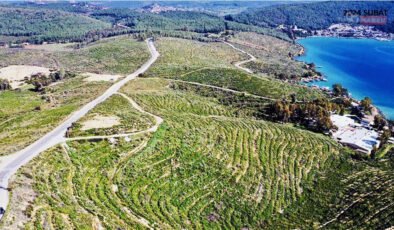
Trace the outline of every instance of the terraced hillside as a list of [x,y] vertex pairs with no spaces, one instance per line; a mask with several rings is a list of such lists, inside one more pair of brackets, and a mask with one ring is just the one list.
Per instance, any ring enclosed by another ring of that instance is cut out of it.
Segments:
[[[11,186],[13,194],[10,206],[0,228],[14,229],[20,226],[30,229],[139,229],[152,228],[175,229],[277,229],[320,228],[333,229],[386,228],[393,225],[393,159],[390,152],[386,153],[387,158],[367,162],[352,159],[349,153],[330,138],[285,124],[278,124],[260,120],[266,104],[281,98],[289,99],[290,94],[296,93],[297,100],[325,97],[322,93],[269,78],[248,74],[234,67],[234,63],[244,59],[244,54],[223,43],[203,43],[180,39],[162,38],[157,41],[161,55],[159,60],[150,71],[123,87],[120,93],[103,102],[75,125],[67,142],[43,153],[23,168],[12,180]],[[87,121],[95,120],[97,116],[116,118],[113,126],[103,126],[82,130]]]
[[[109,82],[91,81],[93,82],[84,81],[80,75],[74,78],[69,78],[47,87],[44,92],[32,92],[32,86],[26,86],[17,91],[12,91],[0,92],[0,155],[10,154],[25,147],[54,128],[58,124],[66,117],[81,106],[95,98],[102,92],[112,84]],[[5,49],[1,49],[0,61],[1,65],[6,65],[29,64],[47,67],[55,67],[51,65],[57,62],[58,67],[62,67],[66,70],[81,72],[89,71],[103,73],[111,73],[124,74],[132,72],[146,61],[149,56],[145,43],[134,40],[127,37],[118,38],[105,40],[89,46],[83,49],[75,51],[63,45],[53,46],[51,45],[40,47],[40,50],[34,49],[25,49],[19,50]],[[42,59],[39,57],[46,57]]]
[[286,211],[284,215],[276,217],[272,225],[281,228],[291,229],[303,226],[314,226],[315,228],[332,229],[390,229],[394,224],[394,205],[393,201],[394,189],[393,185],[394,175],[393,171],[394,165],[394,151],[383,158],[372,161],[366,161],[352,160],[346,157],[335,163],[336,166],[322,174],[319,181],[315,185],[312,193],[304,199],[295,203]]
[[10,154],[19,150],[25,147],[50,131],[67,116],[75,110],[99,95],[99,93],[111,85],[107,82],[84,82],[80,76],[76,78],[65,80],[65,82],[47,87],[47,92],[44,96],[39,93],[31,91],[27,88],[17,91],[0,92],[0,155]]
[[120,95],[114,95],[106,101],[95,108],[91,111],[82,119],[73,125],[73,126],[68,135],[73,137],[84,136],[88,136],[113,135],[121,133],[130,133],[147,129],[148,128],[153,125],[152,118],[146,115],[141,113],[137,110],[124,98]]
[[[227,88],[239,91],[277,99],[288,96],[294,93],[300,99],[313,99],[324,96],[321,92],[309,89],[306,87],[286,83],[270,78],[245,73],[244,71],[238,69],[233,65],[237,62],[249,59],[249,56],[221,42],[213,43],[205,43],[183,39],[165,38],[160,38],[157,42],[159,52],[162,54],[158,61],[148,72],[145,76],[152,77],[160,77],[187,81]],[[260,41],[259,46],[265,48],[271,47],[274,43],[276,47],[282,46],[281,50],[275,50],[281,57],[291,61],[286,55],[285,47],[290,47],[290,43],[285,42],[275,38],[269,39],[267,38]],[[248,41],[251,45],[255,40],[246,40],[251,38],[254,33],[240,36],[247,36],[243,39]],[[272,58],[272,54],[267,54],[256,61],[264,61],[268,58]],[[252,48],[247,47],[248,51]],[[237,46],[240,45],[233,43]]]
[[304,67],[303,63],[293,60],[293,57],[295,57],[302,53],[302,48],[298,45],[269,36],[262,35],[254,33],[248,33],[244,32],[242,33],[238,33],[233,37],[229,41],[238,47],[254,55],[257,59],[256,61],[245,64],[245,66],[251,69],[255,72],[268,76],[285,79],[289,79],[301,76],[308,71]]
[[161,38],[156,41],[158,51],[162,55],[152,68],[148,71],[147,75],[154,77],[171,77],[181,75],[190,72],[209,67],[222,68],[236,68],[231,64],[241,60],[247,59],[246,55],[241,53],[222,43],[207,43],[183,39],[171,38]]
[[[123,88],[123,92],[132,98],[147,111],[162,117],[164,122],[153,136],[134,137],[130,143],[120,138],[115,146],[106,141],[96,142],[67,142],[68,147],[54,149],[43,154],[22,170],[14,182],[15,189],[21,188],[20,183],[29,178],[33,181],[30,189],[35,192],[36,199],[28,203],[26,211],[12,209],[7,217],[7,223],[13,223],[12,215],[27,215],[27,226],[32,228],[69,226],[65,228],[94,228],[100,226],[108,228],[138,228],[149,227],[172,228],[260,228],[265,226],[273,215],[278,215],[303,196],[305,189],[312,189],[316,173],[330,166],[333,159],[337,158],[340,150],[332,140],[323,136],[291,127],[252,119],[232,107],[220,104],[217,99],[203,97],[189,91],[179,91],[168,87],[169,80],[147,78],[135,80]],[[150,138],[144,150],[137,148],[139,147]]]
[[214,68],[207,68],[181,75],[180,77],[175,77],[175,79],[191,82],[195,82],[239,91],[263,97],[268,97],[273,99],[290,98],[290,95],[295,94],[298,99],[316,99],[324,96],[321,92],[308,89],[304,87],[288,84],[278,80],[267,78],[262,78],[255,75],[248,74],[240,70],[236,69]]

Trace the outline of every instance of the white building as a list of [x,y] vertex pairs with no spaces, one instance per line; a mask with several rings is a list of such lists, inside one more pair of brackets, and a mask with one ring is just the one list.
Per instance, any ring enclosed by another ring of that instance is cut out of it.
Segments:
[[342,144],[350,147],[358,151],[363,153],[370,154],[375,146],[377,149],[380,145],[379,136],[378,132],[375,131],[362,126],[358,123],[357,123],[351,118],[347,116],[331,115],[331,119],[334,125],[338,127],[337,131],[333,132],[333,137],[337,140]]

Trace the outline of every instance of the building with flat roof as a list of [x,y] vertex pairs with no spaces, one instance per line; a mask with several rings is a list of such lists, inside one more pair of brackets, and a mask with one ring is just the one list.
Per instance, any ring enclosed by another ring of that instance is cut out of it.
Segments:
[[333,123],[338,129],[333,132],[333,136],[338,142],[342,144],[350,147],[358,151],[363,153],[370,154],[375,147],[378,148],[380,145],[379,137],[379,133],[373,130],[363,126],[358,123],[353,119],[348,116],[332,115],[331,119]]

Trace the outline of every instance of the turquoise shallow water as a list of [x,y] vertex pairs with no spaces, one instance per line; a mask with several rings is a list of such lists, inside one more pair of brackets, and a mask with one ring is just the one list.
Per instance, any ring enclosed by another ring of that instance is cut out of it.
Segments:
[[308,62],[314,62],[318,68],[328,80],[327,82],[319,82],[315,85],[331,87],[335,83],[341,83],[344,87],[348,88],[352,96],[358,99],[362,99],[366,96],[372,98],[374,104],[390,119],[394,119],[394,41],[379,41],[371,39],[324,38],[322,37],[313,37],[299,40],[297,42],[306,48],[306,54],[298,58],[298,60]]

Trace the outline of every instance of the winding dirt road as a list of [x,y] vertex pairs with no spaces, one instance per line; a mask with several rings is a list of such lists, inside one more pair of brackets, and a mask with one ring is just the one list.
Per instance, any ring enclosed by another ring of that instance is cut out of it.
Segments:
[[256,60],[256,57],[255,57],[251,54],[245,51],[234,46],[233,44],[224,41],[222,42],[228,45],[234,49],[238,51],[248,55],[250,58],[250,59],[238,62],[234,64],[236,67],[247,72],[251,74],[254,72],[248,68],[244,67],[241,66],[249,62],[251,62]]
[[[135,79],[140,74],[145,72],[157,59],[159,55],[151,39],[146,40],[151,55],[150,59],[137,70],[120,81],[116,83],[109,88],[100,96],[75,112],[66,120],[49,133],[42,137],[31,145],[20,151],[1,159],[0,166],[0,207],[6,209],[8,205],[9,199],[8,182],[10,177],[17,172],[17,170],[42,152],[56,145],[66,141],[65,134],[67,130],[73,123],[77,121],[99,104],[103,102],[114,94],[129,81]],[[2,218],[3,214],[0,214],[0,219]]]

